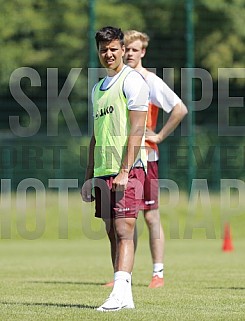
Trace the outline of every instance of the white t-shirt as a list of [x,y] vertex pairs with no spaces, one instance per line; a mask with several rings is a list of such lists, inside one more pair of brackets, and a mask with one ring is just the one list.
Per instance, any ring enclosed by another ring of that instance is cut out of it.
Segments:
[[168,86],[162,79],[155,74],[151,72],[147,72],[145,79],[150,89],[150,102],[154,104],[156,106],[162,109],[166,112],[168,113],[172,111],[173,107],[177,104],[181,102],[181,100]]
[[[162,79],[152,72],[147,71],[146,69],[142,69],[142,75],[144,76],[147,83],[150,89],[150,102],[156,106],[157,107],[162,109],[167,113],[171,112],[174,107],[177,104],[181,102],[181,100],[168,86]],[[148,154],[148,161],[157,161],[159,158],[158,152],[156,150],[152,149]]]

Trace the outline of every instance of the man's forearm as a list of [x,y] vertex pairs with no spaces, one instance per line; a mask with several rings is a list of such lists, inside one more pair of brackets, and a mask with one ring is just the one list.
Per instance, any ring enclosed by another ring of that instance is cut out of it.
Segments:
[[87,167],[86,171],[85,180],[91,179],[94,175],[94,152],[95,142],[95,138],[96,137],[92,136],[90,141],[89,150],[89,158]]
[[135,162],[138,154],[139,154],[141,148],[141,144],[143,136],[143,135],[141,136],[129,136],[128,141],[127,150],[126,148],[126,153],[123,159],[121,169],[123,169],[129,171]]
[[142,143],[142,141],[145,131],[145,126],[146,112],[132,112],[131,110],[130,115],[130,120],[131,128],[130,133],[128,139],[125,156],[124,157],[122,161],[122,165],[121,168],[129,171],[135,162],[138,154],[139,154]]
[[181,104],[176,105],[173,110],[168,120],[161,130],[158,134],[159,136],[160,142],[162,141],[170,135],[176,128],[180,123],[187,113],[188,112],[186,107],[183,103],[179,103]]

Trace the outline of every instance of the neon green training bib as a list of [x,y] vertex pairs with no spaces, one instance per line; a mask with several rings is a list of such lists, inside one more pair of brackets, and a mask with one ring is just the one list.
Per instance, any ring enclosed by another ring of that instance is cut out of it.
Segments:
[[[128,74],[133,69],[126,67],[121,73],[118,79],[106,90],[101,90],[101,86],[103,83],[104,79],[98,82],[94,91],[93,102],[94,124],[94,133],[96,142],[94,152],[94,177],[110,175],[113,175],[118,173],[121,167],[122,160],[124,156],[130,130],[129,115],[129,111],[127,107],[127,101],[123,91],[123,82]],[[142,140],[142,147],[136,160],[140,160],[143,167],[146,165],[146,154],[144,146],[144,140]]]

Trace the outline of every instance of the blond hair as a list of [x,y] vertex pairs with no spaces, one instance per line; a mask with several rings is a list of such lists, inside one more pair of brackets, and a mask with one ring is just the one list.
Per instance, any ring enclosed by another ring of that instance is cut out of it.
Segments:
[[145,33],[140,32],[135,30],[129,30],[125,32],[124,33],[124,40],[125,46],[126,46],[132,42],[138,40],[139,40],[143,43],[142,44],[143,49],[146,49],[148,45],[149,40],[150,40],[149,36]]

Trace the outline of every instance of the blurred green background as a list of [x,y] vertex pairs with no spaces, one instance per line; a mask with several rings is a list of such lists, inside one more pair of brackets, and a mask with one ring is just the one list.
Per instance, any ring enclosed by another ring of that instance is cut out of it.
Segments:
[[[220,178],[243,179],[245,162],[244,143],[244,132],[243,127],[237,135],[220,134],[218,128],[222,119],[222,101],[218,101],[221,89],[222,76],[219,79],[219,68],[243,68],[245,60],[245,31],[244,26],[245,0],[194,0],[134,0],[74,0],[70,1],[60,0],[12,0],[7,2],[0,0],[1,11],[0,18],[0,146],[0,176],[4,179],[11,179],[11,188],[15,190],[20,182],[27,177],[37,178],[47,187],[49,178],[76,179],[82,184],[87,161],[87,152],[90,117],[90,93],[88,89],[88,70],[92,67],[99,67],[94,41],[94,32],[103,26],[108,25],[118,26],[125,30],[134,28],[146,32],[150,37],[150,43],[143,65],[156,69],[157,74],[173,87],[189,108],[189,114],[181,126],[160,147],[162,161],[159,168],[161,178],[167,178],[175,181],[180,189],[188,190],[193,178],[207,179],[208,187],[213,190],[220,190]],[[59,111],[60,106],[48,102],[48,86],[57,85],[57,95],[60,93],[72,68],[82,68],[69,95],[69,104]],[[23,107],[10,89],[16,85],[16,69],[30,66],[37,72],[38,82],[33,84],[28,77],[21,78],[20,83],[23,92],[29,99],[22,98]],[[200,79],[193,80],[190,87],[181,76],[182,69],[188,67],[200,68],[207,71],[211,78],[211,87],[208,92],[204,90]],[[244,69],[240,69],[238,76],[229,78],[229,97],[244,97],[245,77]],[[228,110],[229,125],[234,126],[243,126],[245,122],[244,110],[239,103]],[[16,117],[24,129],[32,126],[37,129],[31,134],[18,135],[11,126],[11,117]],[[206,95],[211,96],[210,103],[202,110],[195,111],[196,102]],[[52,82],[47,83],[48,74],[51,68],[57,68],[58,76],[57,84]],[[29,104],[34,112],[31,119],[25,107]],[[171,76],[163,73],[163,68],[171,68],[172,72]],[[159,128],[166,119],[166,115],[161,115],[159,122]],[[76,129],[75,134],[67,124],[72,121]],[[57,128],[57,134],[50,134],[49,129]]]

